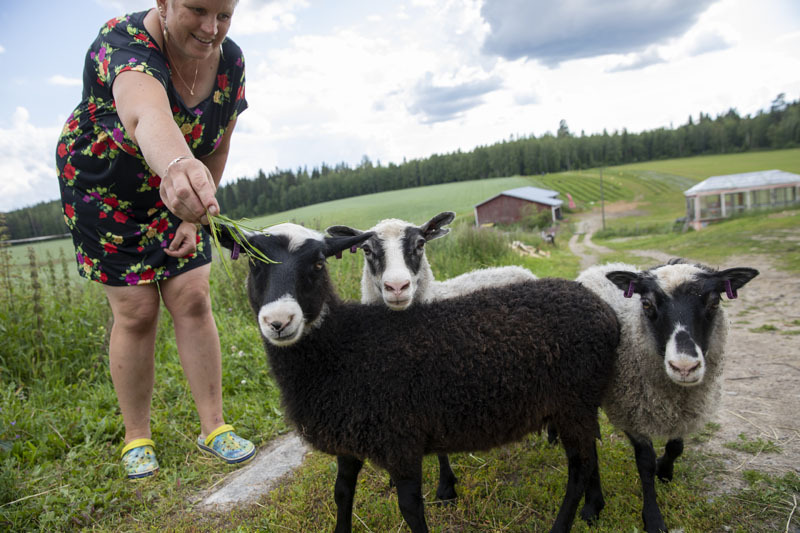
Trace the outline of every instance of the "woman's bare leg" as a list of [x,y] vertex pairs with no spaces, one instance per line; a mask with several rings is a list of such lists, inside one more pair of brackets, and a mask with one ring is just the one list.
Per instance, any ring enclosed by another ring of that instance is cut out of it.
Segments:
[[119,287],[105,286],[106,295],[111,306],[114,319],[110,337],[109,354],[109,363],[111,375],[121,411],[125,428],[125,443],[141,438],[151,438],[150,411],[154,380],[154,355],[160,299],[156,284],[139,286]]
[[173,319],[178,351],[183,369],[189,383],[201,423],[201,435],[205,436],[224,423],[222,408],[221,373],[221,352],[218,332],[211,308],[209,282],[210,264],[194,269],[160,283],[162,298]]

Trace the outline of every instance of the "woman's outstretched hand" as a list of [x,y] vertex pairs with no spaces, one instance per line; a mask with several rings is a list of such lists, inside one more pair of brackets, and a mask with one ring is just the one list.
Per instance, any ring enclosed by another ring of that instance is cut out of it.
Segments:
[[190,157],[179,160],[170,165],[162,178],[160,189],[160,196],[167,209],[186,222],[208,224],[207,213],[213,215],[219,214],[219,205],[215,197],[216,186],[209,170],[200,160]]

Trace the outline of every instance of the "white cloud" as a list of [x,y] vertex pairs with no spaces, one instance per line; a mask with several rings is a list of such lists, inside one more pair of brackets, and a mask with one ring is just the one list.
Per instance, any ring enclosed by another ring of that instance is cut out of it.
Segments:
[[52,85],[65,86],[78,86],[78,87],[82,86],[82,80],[78,78],[72,78],[61,75],[53,75],[48,79],[48,83]]
[[29,120],[29,112],[24,107],[17,107],[8,124],[0,123],[0,176],[4,176],[0,183],[0,211],[8,211],[34,204],[59,198],[59,192],[55,167],[55,147],[60,128],[56,127],[43,128],[32,125]]
[[629,57],[615,66],[607,70],[608,73],[621,72],[631,70],[640,70],[649,66],[666,62],[659,52],[657,47],[650,47],[643,52],[634,54],[629,54]]
[[0,53],[4,53],[5,52],[5,48],[1,45],[0,46]]
[[269,33],[282,29],[290,28],[297,23],[297,12],[309,7],[310,3],[308,0],[241,0],[235,10],[235,30],[237,35],[247,35]]

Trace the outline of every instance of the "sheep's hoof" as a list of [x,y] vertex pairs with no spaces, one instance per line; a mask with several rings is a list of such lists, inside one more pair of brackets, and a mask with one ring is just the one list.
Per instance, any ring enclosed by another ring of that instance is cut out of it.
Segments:
[[659,457],[656,464],[656,474],[659,479],[663,482],[668,482],[672,481],[674,471],[673,467],[673,463],[665,461]]
[[597,501],[586,502],[581,510],[580,515],[581,519],[591,526],[595,524],[605,504],[604,500],[602,498]]
[[445,487],[438,487],[436,494],[436,498],[443,504],[449,505],[454,503],[457,498],[457,494],[454,486],[450,485]]

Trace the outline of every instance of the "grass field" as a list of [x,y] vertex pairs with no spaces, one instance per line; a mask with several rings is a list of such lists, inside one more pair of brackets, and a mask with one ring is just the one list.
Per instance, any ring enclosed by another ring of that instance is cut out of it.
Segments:
[[[33,246],[36,265],[30,268],[27,248],[0,249],[0,332],[4,338],[0,353],[0,531],[235,531],[332,531],[335,515],[332,488],[336,462],[329,456],[314,453],[293,478],[254,506],[218,514],[201,514],[194,506],[198,494],[221,481],[231,470],[196,452],[193,442],[198,429],[190,392],[179,364],[168,313],[163,311],[158,335],[152,427],[162,471],[156,479],[135,485],[123,480],[119,460],[123,427],[107,367],[107,341],[110,313],[101,287],[75,279],[70,241],[54,241]],[[570,193],[582,208],[598,205],[600,170],[551,175],[507,178],[460,183],[353,198],[256,219],[252,223],[260,226],[291,220],[321,229],[335,222],[365,228],[388,216],[420,223],[442,210],[459,213],[451,236],[431,242],[427,253],[438,278],[453,276],[477,267],[519,263],[541,276],[575,277],[580,266],[565,244],[573,228],[566,220],[549,259],[523,259],[508,250],[507,243],[514,238],[537,244],[539,235],[475,230],[471,223],[473,205],[503,190],[528,184]],[[550,527],[562,495],[567,465],[560,449],[534,435],[520,443],[488,452],[453,455],[461,498],[455,506],[427,505],[428,522],[434,532],[544,531]],[[800,526],[797,513],[787,525],[793,495],[800,493],[799,476],[774,477],[746,471],[747,489],[733,494],[708,497],[717,459],[690,450],[677,464],[674,483],[658,485],[658,497],[668,525],[688,531],[789,531]],[[211,292],[223,351],[223,384],[226,418],[260,447],[287,430],[277,391],[266,366],[262,344],[244,296],[245,261],[232,263],[235,278],[230,280],[216,262],[212,270]],[[708,175],[776,168],[800,173],[800,149],[664,161],[602,169],[606,202],[636,202],[641,215],[633,219],[614,219],[610,224],[663,224],[683,215],[683,189]],[[796,209],[781,213],[732,220],[695,233],[657,234],[601,242],[616,250],[614,258],[624,258],[635,249],[657,249],[718,263],[736,254],[770,254],[786,270],[800,274],[800,256],[781,235],[800,220]],[[578,520],[573,531],[630,532],[641,530],[639,484],[629,444],[603,418],[600,460],[607,505],[597,526],[590,528]],[[386,473],[367,464],[358,482],[355,531],[405,531]],[[340,261],[328,261],[331,274],[343,298],[357,299],[362,257],[348,254]],[[425,462],[424,485],[428,499],[434,486],[437,462],[431,457]]]

